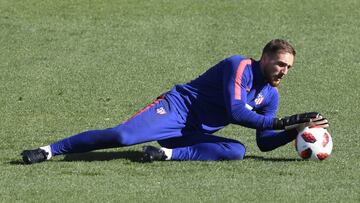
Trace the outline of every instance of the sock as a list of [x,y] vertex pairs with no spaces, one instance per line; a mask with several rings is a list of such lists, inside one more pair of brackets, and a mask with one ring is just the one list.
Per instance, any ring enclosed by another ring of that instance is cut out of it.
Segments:
[[172,149],[170,149],[162,147],[163,148],[159,148],[163,151],[164,151],[165,154],[167,158],[164,160],[171,160],[172,154]]
[[50,145],[48,145],[46,146],[40,147],[40,149],[45,150],[43,151],[47,152],[47,160],[51,159],[52,155],[51,149]]

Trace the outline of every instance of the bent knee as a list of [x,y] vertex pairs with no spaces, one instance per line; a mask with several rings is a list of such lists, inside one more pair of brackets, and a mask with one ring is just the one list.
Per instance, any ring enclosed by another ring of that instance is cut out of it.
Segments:
[[228,149],[228,152],[226,157],[224,157],[226,161],[227,160],[243,160],[245,156],[246,150],[245,146],[243,144],[239,143],[233,143],[229,144],[226,144]]
[[110,128],[112,129],[108,129],[112,134],[116,136],[116,142],[121,146],[128,146],[136,144],[136,139],[134,139],[134,136],[129,136],[127,133],[122,130],[118,128]]

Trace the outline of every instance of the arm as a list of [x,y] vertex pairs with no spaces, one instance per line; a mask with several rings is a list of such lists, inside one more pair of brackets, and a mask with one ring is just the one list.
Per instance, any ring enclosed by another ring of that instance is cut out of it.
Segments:
[[[261,130],[257,129],[256,132],[256,138],[257,144],[260,150],[264,152],[273,150],[290,142],[295,139],[297,135],[297,131],[296,129],[288,130],[277,131],[271,130]],[[277,91],[278,90],[274,90],[273,95],[270,99],[267,105],[262,108],[260,112],[262,114],[266,116],[275,117],[278,107],[279,99],[279,95]]]
[[273,117],[261,115],[246,108],[247,97],[246,90],[246,86],[251,77],[249,67],[251,64],[251,59],[244,59],[236,56],[226,59],[222,62],[224,66],[223,72],[224,74],[223,78],[224,96],[227,113],[231,123],[238,124],[247,127],[257,129],[273,129]]
[[246,88],[247,83],[251,80],[252,75],[250,70],[252,61],[249,59],[245,59],[238,56],[234,56],[224,60],[220,64],[223,68],[223,85],[224,99],[229,121],[234,124],[238,124],[243,126],[260,130],[282,130],[284,129],[289,130],[302,127],[317,125],[325,128],[328,127],[328,121],[316,112],[297,114],[282,118],[275,118],[274,115],[266,114],[260,115],[246,108],[247,97]]
[[289,130],[285,130],[277,132],[278,131],[268,130],[256,130],[256,138],[257,144],[259,148],[262,152],[271,151],[292,141],[296,138],[297,134],[297,130],[296,129],[293,129]]

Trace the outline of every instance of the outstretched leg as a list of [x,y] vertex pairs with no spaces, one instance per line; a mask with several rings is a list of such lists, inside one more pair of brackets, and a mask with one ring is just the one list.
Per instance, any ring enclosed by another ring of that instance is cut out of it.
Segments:
[[108,128],[110,129],[98,130],[92,130],[84,132],[78,134],[64,139],[56,142],[50,145],[51,149],[52,156],[71,153],[79,153],[92,151],[94,150],[110,148],[125,146],[122,142],[121,137],[122,139],[121,131],[116,131],[115,128]]
[[220,160],[241,160],[244,158],[246,150],[243,144],[236,140],[230,139],[209,134],[204,134],[200,135],[190,135],[158,141],[161,146],[171,150],[171,160],[182,160],[180,161],[189,160],[213,161]]
[[86,152],[99,149],[127,146],[152,141],[180,136],[181,136],[181,129],[185,126],[179,121],[179,117],[174,109],[170,108],[169,102],[164,98],[159,99],[136,114],[131,118],[125,122],[113,128],[102,130],[95,130],[84,132],[79,134],[62,140],[51,145],[52,152],[56,155],[68,153],[73,153]]
[[[83,132],[56,142],[37,151],[33,150],[25,150],[23,153],[23,158],[26,163],[33,163],[43,161],[52,157],[50,156],[72,153],[86,152],[99,149],[127,146],[136,144],[181,136],[181,130],[185,125],[182,119],[176,110],[166,98],[160,98],[145,108],[123,123],[115,127],[102,130],[94,130]],[[38,153],[44,149],[46,153],[42,152]],[[36,161],[37,158],[41,161]]]

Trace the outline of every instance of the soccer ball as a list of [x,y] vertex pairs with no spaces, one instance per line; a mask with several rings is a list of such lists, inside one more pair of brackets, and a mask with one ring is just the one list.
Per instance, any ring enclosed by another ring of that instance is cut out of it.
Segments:
[[323,160],[327,158],[331,153],[333,146],[333,144],[332,139],[330,134],[326,129],[319,127],[314,127],[310,128],[306,127],[298,134],[296,139],[295,142],[295,146],[297,151],[299,155],[302,159],[321,160]]

